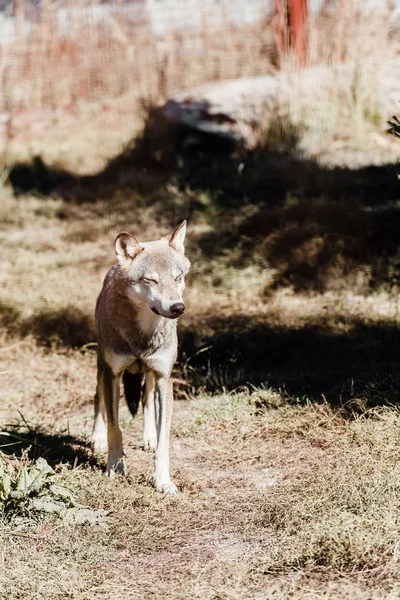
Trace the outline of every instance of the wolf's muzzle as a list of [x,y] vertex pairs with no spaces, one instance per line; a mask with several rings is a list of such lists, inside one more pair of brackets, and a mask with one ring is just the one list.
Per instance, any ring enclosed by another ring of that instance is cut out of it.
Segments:
[[173,317],[177,317],[183,314],[185,307],[184,303],[180,302],[176,303],[175,303],[170,306],[170,311],[173,316]]

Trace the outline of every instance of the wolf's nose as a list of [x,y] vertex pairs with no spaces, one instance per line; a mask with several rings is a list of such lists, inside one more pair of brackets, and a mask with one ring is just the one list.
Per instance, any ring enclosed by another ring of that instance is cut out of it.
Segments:
[[173,316],[178,316],[184,313],[185,307],[184,303],[180,302],[177,303],[175,303],[170,306],[170,310]]

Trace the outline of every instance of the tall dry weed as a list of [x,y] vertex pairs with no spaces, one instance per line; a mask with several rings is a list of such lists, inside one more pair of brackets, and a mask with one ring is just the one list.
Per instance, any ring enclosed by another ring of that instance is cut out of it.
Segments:
[[[23,35],[24,28],[21,24],[21,0],[19,1],[18,26],[13,37],[0,47],[2,69],[0,73],[0,108],[13,112],[33,108],[69,106],[81,101],[95,101],[127,94],[146,101],[159,102],[177,91],[206,82],[271,72],[271,32],[262,13],[258,22],[241,26],[235,25],[226,5],[222,6],[223,19],[215,20],[204,8],[200,25],[177,26],[179,14],[175,11],[170,15],[164,33],[158,34],[151,26],[148,13],[136,10],[139,3],[125,4],[115,2],[113,11],[96,20],[95,5],[89,7],[84,0],[65,3],[62,32],[57,24],[56,8],[51,2],[43,3],[36,9],[30,8],[29,30]],[[188,10],[183,5],[179,10]]]
[[365,127],[383,128],[387,116],[388,104],[386,93],[390,87],[391,67],[400,50],[396,20],[396,12],[389,3],[367,9],[360,0],[337,0],[325,4],[326,9],[310,20],[308,30],[307,74],[298,76],[295,57],[289,53],[281,67],[284,80],[278,104],[277,117],[290,124],[291,129],[298,128],[301,135],[302,146],[312,154],[320,153],[324,146],[338,139],[348,139],[356,137]]

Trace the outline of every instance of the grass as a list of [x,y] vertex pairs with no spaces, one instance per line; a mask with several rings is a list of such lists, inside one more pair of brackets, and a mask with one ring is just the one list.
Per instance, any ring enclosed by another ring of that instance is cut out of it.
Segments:
[[[201,24],[189,26],[192,15],[190,6],[180,8],[179,16],[170,11],[165,33],[161,35],[154,32],[146,14],[139,15],[134,6],[122,7],[114,6],[114,12],[97,24],[92,8],[77,2],[68,16],[68,35],[58,35],[54,23],[55,17],[52,7],[44,14],[40,6],[30,13],[31,31],[27,37],[16,35],[9,39],[4,59],[4,72],[0,106],[11,113],[11,121],[20,111],[45,108],[58,109],[63,106],[71,113],[83,102],[103,102],[104,98],[122,98],[140,111],[140,104],[149,100],[158,101],[188,87],[217,80],[253,75],[271,71],[274,53],[270,21],[260,9],[259,19],[252,24],[235,25],[226,14],[226,9],[221,9],[222,17],[218,24],[205,6],[202,13]],[[182,21],[182,16],[187,24],[185,28],[177,27],[175,21]]]
[[[30,521],[13,530],[6,525],[2,531],[5,566],[2,584],[8,598],[33,597],[40,585],[42,598],[101,598],[112,593],[117,598],[163,597],[182,598],[284,597],[290,593],[295,598],[322,597],[343,598],[349,596],[383,598],[397,590],[397,535],[399,472],[398,440],[399,416],[395,409],[380,409],[352,419],[324,404],[302,407],[258,408],[260,398],[275,401],[274,393],[258,390],[233,396],[220,396],[178,403],[172,446],[174,471],[183,493],[177,498],[159,498],[149,486],[148,471],[151,458],[139,449],[139,424],[125,424],[130,440],[127,451],[130,470],[128,480],[106,481],[99,467],[58,465],[58,479],[78,493],[82,503],[111,512],[109,525],[74,526],[49,518],[37,523]],[[31,542],[22,546],[17,534],[27,537]]]
[[[10,495],[11,511],[0,510],[0,587],[6,599],[82,600],[159,598],[336,600],[350,598],[381,600],[399,597],[399,397],[398,358],[400,345],[398,224],[399,220],[398,143],[384,135],[380,121],[370,109],[376,98],[364,93],[368,82],[363,76],[350,99],[344,119],[336,119],[339,95],[318,97],[322,108],[314,120],[310,119],[316,104],[287,105],[273,125],[266,125],[255,148],[215,154],[201,144],[185,152],[185,130],[175,133],[158,122],[156,111],[151,111],[143,131],[129,142],[126,130],[138,125],[122,118],[117,107],[95,112],[93,129],[86,129],[87,113],[76,116],[76,122],[60,120],[35,149],[22,150],[0,189],[0,462],[10,466],[15,487],[41,456],[53,470],[46,493],[59,488],[70,490],[75,518],[67,517],[67,507],[46,513]],[[172,472],[182,494],[163,498],[151,488],[152,456],[141,449],[141,416],[132,421],[125,404],[120,408],[128,465],[128,478],[105,479],[103,454],[93,455],[90,445],[96,361],[93,309],[104,275],[114,260],[113,239],[123,229],[143,240],[163,235],[184,217],[189,218],[188,253],[193,263],[186,291],[187,310],[180,323],[180,352],[174,376],[176,400],[171,442]],[[354,38],[361,44],[363,24],[360,14],[352,14]],[[386,53],[384,22],[378,21],[379,52]],[[116,118],[109,131],[99,125],[105,113]],[[353,46],[344,44],[345,30],[336,33],[351,60]],[[123,132],[126,144],[121,148],[109,134]],[[333,46],[326,62],[340,62]],[[326,128],[321,126],[323,113],[332,108]],[[67,149],[58,142],[71,130]],[[328,19],[320,24],[321,31],[333,25]]]
[[[181,324],[181,351],[176,376],[176,403],[172,439],[172,470],[182,492],[176,499],[157,496],[151,485],[152,456],[141,451],[141,417],[132,421],[125,406],[120,417],[124,430],[129,471],[127,479],[107,480],[103,474],[104,456],[93,456],[89,447],[96,362],[92,316],[94,302],[107,268],[113,261],[112,240],[121,227],[148,238],[165,233],[188,204],[180,205],[179,177],[187,177],[188,162],[181,171],[174,171],[154,189],[123,187],[98,200],[12,194],[9,188],[2,189],[2,261],[0,366],[2,387],[2,451],[30,464],[42,456],[55,471],[56,484],[71,490],[78,505],[108,514],[106,521],[75,523],[61,515],[30,512],[12,520],[2,514],[0,584],[7,598],[105,598],[287,598],[386,598],[398,594],[399,427],[397,362],[398,298],[393,283],[349,289],[346,278],[339,287],[329,283],[325,291],[300,292],[274,281],[274,269],[222,253],[217,243],[211,256],[206,241],[214,233],[209,223],[216,210],[239,227],[231,232],[232,253],[246,238],[237,209],[225,204],[220,192],[233,181],[223,181],[215,192],[209,183],[189,188],[185,203],[200,202],[192,214],[188,251],[194,264],[187,291],[188,312]],[[358,173],[348,170],[344,182],[332,176],[331,196]],[[375,184],[366,176],[362,194],[372,202]],[[292,209],[276,203],[276,216]],[[201,160],[205,175],[216,167]]]

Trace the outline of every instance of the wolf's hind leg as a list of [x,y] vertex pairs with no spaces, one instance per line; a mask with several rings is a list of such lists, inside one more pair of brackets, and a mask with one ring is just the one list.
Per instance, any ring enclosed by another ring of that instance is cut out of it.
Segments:
[[94,424],[91,439],[94,451],[101,451],[107,449],[107,434],[106,419],[105,421],[106,414],[104,398],[103,379],[102,371],[98,368],[97,387],[94,402]]
[[155,451],[157,446],[157,430],[156,425],[155,402],[155,378],[151,371],[146,372],[145,387],[143,398],[143,415],[144,419],[143,430],[143,440],[144,450],[148,450]]
[[119,406],[120,384],[120,374],[115,375],[107,364],[103,371],[103,379],[104,399],[107,416],[108,457],[106,472],[109,477],[113,477],[115,473],[124,474],[126,473],[125,457],[123,449],[122,436],[118,421]]

